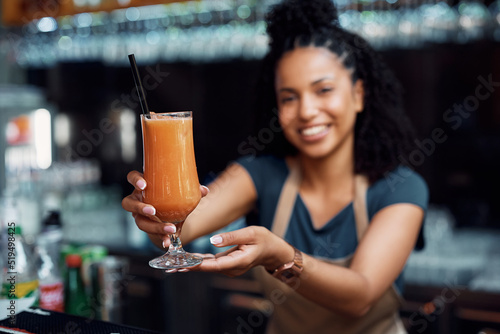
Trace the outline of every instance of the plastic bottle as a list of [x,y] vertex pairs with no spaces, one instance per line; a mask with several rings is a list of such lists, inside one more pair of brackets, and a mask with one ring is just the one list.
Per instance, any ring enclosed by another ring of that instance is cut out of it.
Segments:
[[82,259],[79,254],[68,254],[65,260],[67,268],[65,284],[64,303],[66,313],[87,317],[89,316],[89,311],[87,295],[86,293],[81,274]]
[[3,262],[0,298],[1,304],[6,304],[8,300],[8,307],[1,307],[0,318],[10,317],[12,321],[15,321],[15,316],[20,312],[36,304],[39,294],[39,282],[33,254],[30,247],[26,244],[22,235],[22,230],[16,219],[8,219],[6,222],[6,229],[2,232],[7,234],[7,242],[2,242],[2,249],[0,252],[5,258]]
[[40,284],[40,299],[39,306],[42,308],[55,311],[64,312],[64,286],[63,277],[60,269],[61,267],[60,257],[61,251],[61,245],[63,234],[59,211],[55,210],[50,210],[42,223],[42,230],[37,239],[38,273]]
[[38,275],[40,286],[40,291],[39,308],[60,312],[64,312],[64,286],[58,263],[60,248],[57,236],[52,233],[44,233],[39,236],[37,242],[37,250],[39,262],[38,269]]

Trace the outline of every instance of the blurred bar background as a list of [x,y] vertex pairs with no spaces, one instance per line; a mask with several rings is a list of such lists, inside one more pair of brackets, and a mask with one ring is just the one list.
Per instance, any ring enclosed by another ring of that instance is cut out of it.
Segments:
[[[132,191],[125,178],[130,169],[142,170],[142,146],[139,119],[140,108],[127,58],[131,52],[136,56],[150,107],[154,110],[194,110],[196,159],[201,183],[207,184],[232,160],[259,147],[249,145],[253,121],[254,84],[267,48],[264,15],[277,0],[217,0],[189,1],[130,0],[0,0],[2,21],[0,32],[0,188],[3,199],[14,198],[21,210],[19,219],[28,242],[34,244],[50,211],[60,212],[64,244],[105,247],[109,255],[121,257],[128,263],[117,314],[109,320],[168,333],[215,333],[244,331],[262,334],[265,324],[266,307],[249,276],[235,279],[205,274],[168,275],[147,267],[147,260],[159,252],[136,227],[132,217],[121,208],[121,198]],[[431,192],[431,205],[425,223],[426,248],[413,253],[407,265],[405,296],[408,302],[402,312],[410,333],[479,333],[500,328],[500,1],[375,0],[358,1],[336,0],[341,25],[365,38],[381,52],[404,86],[406,110],[416,127],[419,147],[410,157],[410,165],[425,177]],[[206,238],[187,246],[196,252],[214,251]],[[243,227],[243,219],[233,223],[229,228]]]

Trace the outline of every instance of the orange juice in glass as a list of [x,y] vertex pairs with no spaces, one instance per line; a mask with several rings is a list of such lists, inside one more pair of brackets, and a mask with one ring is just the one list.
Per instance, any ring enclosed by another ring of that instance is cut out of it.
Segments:
[[141,120],[143,139],[144,163],[144,177],[148,185],[143,192],[143,202],[150,204],[156,208],[156,215],[162,222],[176,224],[177,232],[170,237],[171,244],[167,253],[150,261],[149,265],[154,268],[167,269],[192,267],[202,262],[202,258],[183,251],[180,235],[184,221],[199,203],[201,195],[195,159],[193,139],[193,120],[191,111],[184,112],[160,113],[152,113],[145,115],[141,115]]

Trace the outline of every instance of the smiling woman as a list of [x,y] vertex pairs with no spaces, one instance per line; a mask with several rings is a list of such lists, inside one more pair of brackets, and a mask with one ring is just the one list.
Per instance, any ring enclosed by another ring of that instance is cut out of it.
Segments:
[[[274,312],[268,323],[267,333],[332,333],[355,334],[406,333],[398,314],[402,284],[402,270],[417,241],[428,200],[427,186],[420,176],[400,163],[400,158],[411,150],[412,129],[402,109],[399,85],[375,51],[360,38],[342,29],[338,24],[335,8],[330,0],[286,0],[273,8],[266,18],[271,47],[263,65],[259,114],[262,122],[256,133],[274,126],[273,139],[263,147],[259,156],[243,156],[209,186],[210,191],[187,219],[183,232],[183,243],[214,232],[256,209],[257,221],[246,228],[213,236],[210,240],[217,247],[234,246],[217,255],[206,255],[201,265],[184,270],[218,272],[231,276],[240,275],[254,268],[265,294],[273,306]],[[158,224],[149,214],[155,210],[143,202],[141,192],[146,185],[142,173],[130,172],[127,180],[135,187],[135,191],[123,200],[123,208],[134,213],[138,227],[147,232],[153,242],[160,247],[168,245],[169,227]],[[394,173],[405,175],[404,182],[390,185],[388,181]]]
[[[381,56],[362,38],[339,27],[336,10],[323,8],[320,1],[307,6],[302,4],[289,5],[287,13],[271,12],[268,17],[268,31],[271,37],[271,49],[264,61],[264,69],[259,83],[260,91],[258,107],[258,128],[264,127],[275,115],[274,110],[286,110],[280,106],[281,99],[277,95],[276,86],[279,66],[286,58],[290,51],[305,48],[315,48],[329,51],[330,57],[335,58],[349,75],[353,86],[360,79],[363,92],[363,112],[357,115],[355,127],[355,172],[368,175],[370,181],[375,181],[400,164],[413,150],[414,131],[403,109],[402,90],[400,83],[388,68]],[[268,145],[261,152],[281,156],[296,154],[296,148],[278,134],[276,139]],[[296,66],[294,71],[301,70]],[[303,62],[299,67],[303,69]]]

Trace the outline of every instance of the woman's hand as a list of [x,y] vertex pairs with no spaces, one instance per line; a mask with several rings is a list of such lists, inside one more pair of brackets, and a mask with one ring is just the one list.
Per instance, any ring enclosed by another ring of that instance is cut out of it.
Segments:
[[[134,191],[122,200],[122,207],[127,211],[131,212],[139,229],[147,233],[155,244],[160,247],[167,248],[170,244],[170,240],[169,235],[176,232],[176,228],[174,224],[166,223],[161,222],[155,215],[157,210],[151,205],[143,203],[142,192],[147,186],[145,179],[143,178],[143,174],[137,171],[133,171],[127,174],[127,181],[135,187]],[[202,197],[206,196],[209,192],[208,188],[200,185],[200,189]]]
[[255,266],[262,265],[268,270],[273,270],[283,264],[292,260],[294,256],[294,250],[292,246],[266,228],[258,226],[251,226],[234,231],[211,236],[210,242],[217,247],[235,246],[224,252],[214,255],[210,254],[202,255],[204,259],[200,265],[193,268],[177,270],[181,272],[192,271],[219,272],[230,277],[240,276]]

